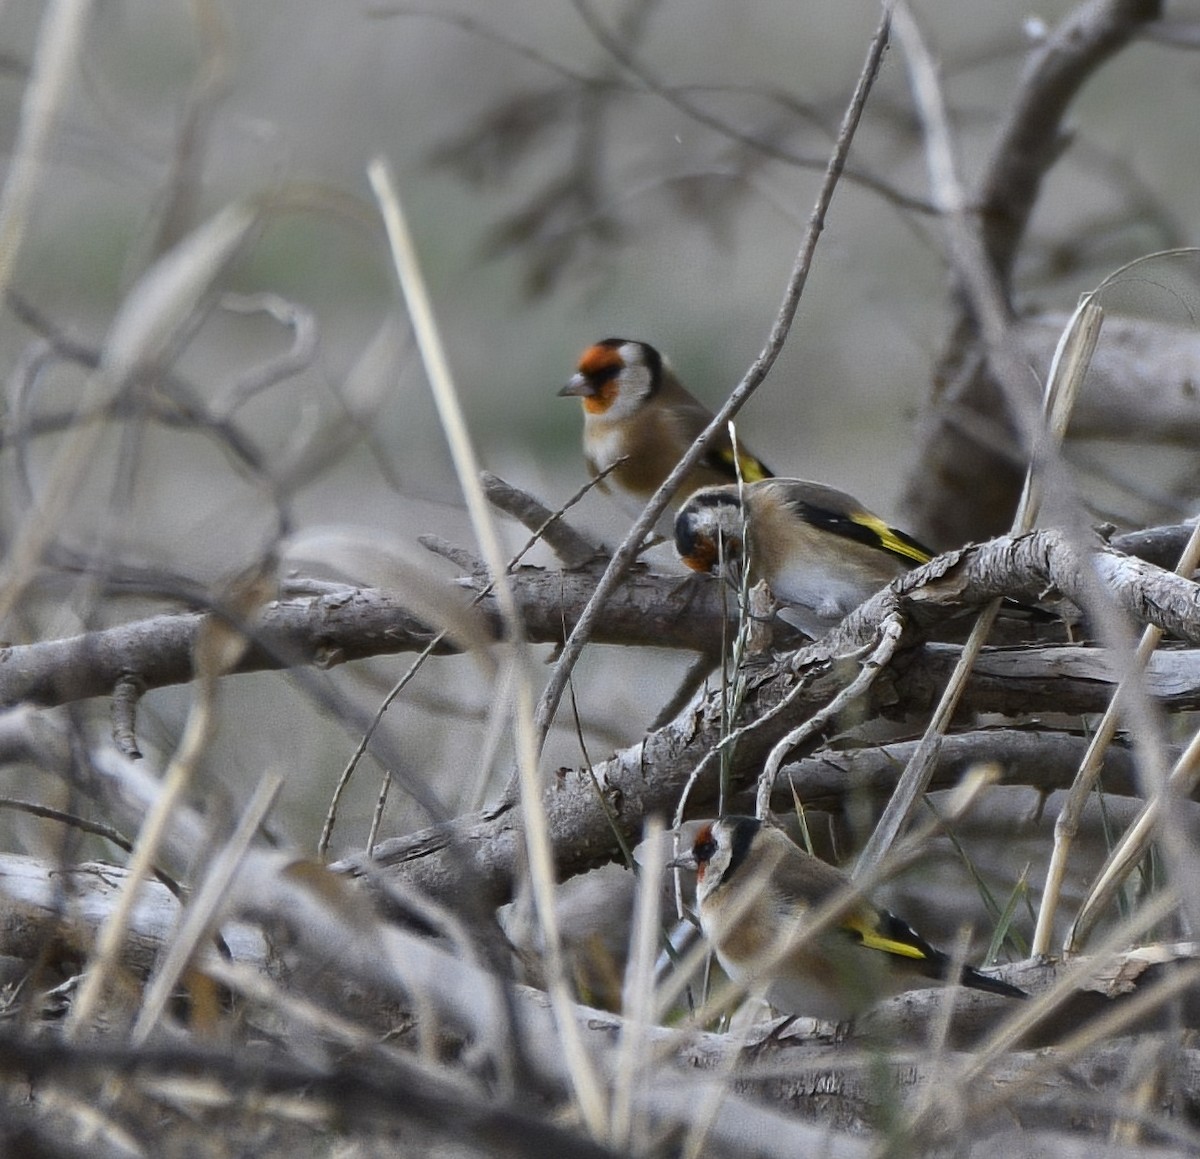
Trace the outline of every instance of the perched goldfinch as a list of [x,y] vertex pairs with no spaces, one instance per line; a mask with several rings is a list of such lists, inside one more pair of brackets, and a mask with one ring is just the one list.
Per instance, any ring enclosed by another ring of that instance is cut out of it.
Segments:
[[739,488],[736,484],[702,488],[689,496],[676,515],[674,531],[676,549],[683,562],[698,572],[716,571],[722,564],[731,576],[739,575],[748,551],[751,583],[765,580],[777,600],[793,610],[788,618],[810,636],[818,637],[899,575],[932,558],[934,553],[903,532],[891,527],[849,495],[834,488],[805,480],[771,478]]
[[[558,395],[580,398],[584,415],[583,448],[588,471],[594,477],[625,456],[625,461],[598,485],[635,518],[697,437],[713,418],[713,414],[684,388],[657,350],[644,342],[609,337],[583,351],[576,372]],[[673,511],[689,494],[706,485],[737,480],[733,448],[727,432],[722,432],[676,493],[671,505]],[[772,472],[739,444],[741,478],[753,482],[771,477]]]
[[[853,886],[846,874],[798,848],[783,832],[748,816],[726,816],[699,828],[690,853],[670,864],[697,872],[696,895],[701,928],[728,977],[749,987],[766,986],[767,1000],[781,1012],[842,1022],[852,1019],[877,1002],[896,993],[950,980],[951,960],[894,915],[859,897],[825,930],[806,938],[803,927],[806,915],[836,898],[853,896]],[[1028,997],[1023,990],[964,965],[957,980],[965,986],[1012,998]]]

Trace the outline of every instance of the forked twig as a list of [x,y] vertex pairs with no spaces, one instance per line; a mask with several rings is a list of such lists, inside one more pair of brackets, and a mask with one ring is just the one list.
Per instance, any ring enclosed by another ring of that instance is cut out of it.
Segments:
[[800,743],[815,733],[847,706],[868,690],[883,668],[891,661],[903,636],[904,623],[899,611],[892,611],[879,624],[879,639],[874,649],[863,660],[856,678],[809,719],[790,731],[773,746],[759,778],[756,799],[756,817],[765,818],[769,810],[770,800],[781,765],[791,751]]

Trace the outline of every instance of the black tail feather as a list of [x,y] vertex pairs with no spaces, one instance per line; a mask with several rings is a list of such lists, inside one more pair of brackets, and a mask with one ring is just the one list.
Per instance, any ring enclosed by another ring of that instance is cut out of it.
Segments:
[[961,974],[961,983],[967,987],[1014,998],[1029,998],[1029,993],[1007,982],[983,973],[974,967],[964,965]]

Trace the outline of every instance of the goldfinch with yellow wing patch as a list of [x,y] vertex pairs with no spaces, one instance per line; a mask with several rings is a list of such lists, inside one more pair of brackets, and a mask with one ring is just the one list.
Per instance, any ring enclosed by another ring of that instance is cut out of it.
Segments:
[[[588,471],[594,477],[625,458],[598,486],[635,517],[713,417],[713,413],[686,390],[657,350],[642,341],[608,337],[584,351],[576,372],[558,395],[580,398],[584,415],[583,448]],[[704,486],[737,480],[734,451],[728,432],[722,432],[677,491],[670,508],[674,510],[689,494]],[[739,444],[741,478],[753,482],[771,477],[772,472]]]
[[[700,827],[689,853],[670,864],[695,871],[697,904],[701,928],[728,977],[749,987],[765,986],[768,1001],[781,1012],[842,1022],[852,1019],[882,999],[907,990],[925,988],[932,982],[949,982],[1011,998],[1027,998],[1025,991],[964,964],[957,978],[950,978],[953,962],[900,919],[858,895],[846,874],[798,848],[784,833],[751,817],[727,816]],[[805,936],[805,917],[836,898],[853,899],[831,925],[812,936]]]
[[850,495],[823,484],[803,480],[771,478],[739,488],[736,484],[702,488],[689,496],[676,515],[674,531],[676,550],[685,564],[700,572],[718,571],[722,565],[735,578],[748,555],[751,583],[764,579],[777,600],[793,609],[789,618],[809,635],[817,638],[896,577],[933,557],[934,552],[872,513]]

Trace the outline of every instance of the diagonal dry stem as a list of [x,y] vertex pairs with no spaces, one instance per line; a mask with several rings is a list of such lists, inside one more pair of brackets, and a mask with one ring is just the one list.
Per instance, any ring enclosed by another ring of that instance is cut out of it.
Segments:
[[492,576],[507,631],[506,646],[513,663],[513,712],[523,830],[536,909],[545,941],[549,995],[579,1111],[593,1139],[605,1138],[608,1116],[605,1095],[572,1014],[572,1001],[564,963],[554,897],[554,867],[546,817],[542,807],[538,767],[541,747],[534,730],[531,662],[527,652],[520,610],[506,572],[506,560],[481,481],[481,475],[445,353],[416,252],[387,162],[377,157],[368,166],[368,174],[381,209],[405,300],[475,533]]
[[[976,275],[970,289],[984,307],[980,314],[989,322],[989,346],[1003,348],[1006,323],[997,288],[980,256],[980,241],[975,228],[967,219],[964,194],[956,176],[948,122],[935,66],[906,4],[896,6],[896,28],[909,64],[914,95],[924,123],[931,185],[946,216],[952,242],[964,271]],[[962,696],[973,665],[988,636],[1000,605],[998,600],[981,612],[919,745],[857,863],[855,875],[879,860],[910,820],[936,766],[942,740]],[[1038,439],[1012,529],[1017,535],[1030,529],[1036,517],[1038,498],[1032,476],[1035,463],[1053,455],[1063,436],[1097,339],[1102,312],[1087,299],[1078,308],[1061,342],[1047,381],[1043,407],[1047,427]]]
[[890,8],[885,5],[884,14],[870,42],[866,59],[845,114],[810,220],[765,346],[734,391],[652,497],[611,560],[567,642],[538,703],[535,719],[537,750],[541,750],[573,668],[598,621],[605,604],[638,555],[643,540],[657,522],[672,495],[709,446],[765,378],[781,350],[791,327],[833,195],[839,182],[869,94],[880,69],[890,30]]
[[1169,800],[1186,798],[1200,781],[1200,731],[1197,731],[1169,774],[1163,790],[1145,804],[1142,812],[1109,856],[1102,872],[1087,895],[1065,939],[1063,952],[1074,952],[1085,940],[1126,879],[1145,854],[1155,834]]

